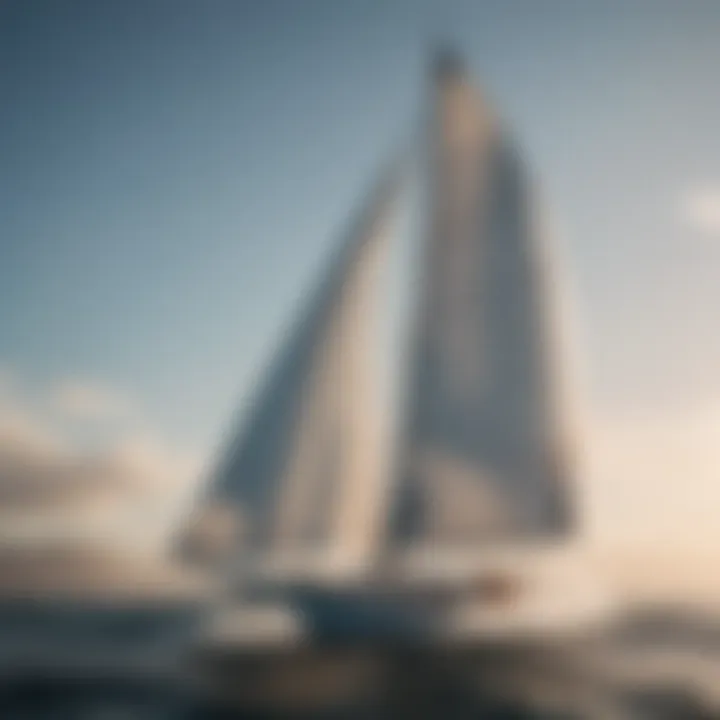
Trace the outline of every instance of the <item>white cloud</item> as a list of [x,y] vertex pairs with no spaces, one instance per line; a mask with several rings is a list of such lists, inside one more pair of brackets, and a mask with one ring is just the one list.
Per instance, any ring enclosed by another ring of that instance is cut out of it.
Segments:
[[14,378],[12,373],[9,368],[1,364],[0,365],[0,399],[8,396],[12,389],[14,384]]
[[679,212],[681,221],[694,230],[707,234],[720,235],[720,184],[709,184],[696,186],[682,195],[679,205]]
[[25,545],[21,547],[0,547],[0,593],[9,592],[14,594],[18,592],[71,597],[118,598],[125,597],[129,599],[176,597],[184,595],[197,596],[202,590],[195,578],[161,560],[115,549],[89,546],[85,543],[66,542],[52,545]]
[[61,436],[47,423],[36,416],[25,402],[13,395],[8,395],[0,398],[0,446],[16,452],[29,452],[41,457],[49,453],[62,453],[65,448],[65,443]]
[[[74,382],[59,384],[45,401],[31,402],[17,391],[0,396],[0,540],[6,544],[37,538],[64,540],[83,537],[102,543],[158,549],[176,521],[198,475],[198,456],[185,448],[179,448],[156,433],[149,433],[143,420],[122,395],[96,384]],[[113,418],[122,416],[127,420],[104,437],[102,446],[88,447],[77,443],[52,421],[55,415],[41,412],[39,408],[57,410],[59,403],[68,415],[79,418]]]
[[640,413],[633,416],[606,417],[596,423],[590,448],[588,489],[594,531],[606,544],[653,549],[657,556],[668,550],[716,551],[720,542],[720,529],[716,521],[720,513],[720,397],[711,396],[703,404],[680,407],[660,413]]
[[60,383],[54,388],[52,399],[54,407],[65,416],[78,419],[99,421],[129,418],[135,413],[134,405],[122,394],[100,384],[77,380],[67,380]]

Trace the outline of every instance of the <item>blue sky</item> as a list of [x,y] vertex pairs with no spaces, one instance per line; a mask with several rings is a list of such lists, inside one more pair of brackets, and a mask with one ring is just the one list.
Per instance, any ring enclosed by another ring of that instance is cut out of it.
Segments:
[[371,0],[168,0],[4,1],[0,15],[0,362],[35,398],[67,382],[105,387],[141,407],[142,424],[203,456],[218,442],[346,219],[388,149],[418,125],[428,51],[439,38],[460,47],[473,71],[513,127],[562,230],[559,240],[574,278],[585,339],[592,410],[611,413],[690,405],[720,396],[720,333],[716,333],[720,288],[720,96],[718,88],[720,4],[711,0],[639,0],[381,1]]

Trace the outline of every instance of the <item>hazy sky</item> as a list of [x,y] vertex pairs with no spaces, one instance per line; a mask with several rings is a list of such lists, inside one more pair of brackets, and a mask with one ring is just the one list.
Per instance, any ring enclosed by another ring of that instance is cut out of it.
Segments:
[[[720,503],[712,489],[720,462],[712,453],[720,428],[720,166],[720,90],[720,3],[710,0],[601,0],[393,1],[357,0],[85,0],[5,0],[0,6],[0,355],[4,372],[5,424],[35,437],[43,431],[65,446],[111,444],[112,458],[162,464],[167,456],[204,458],[224,432],[292,310],[385,153],[418,123],[428,49],[440,38],[455,42],[518,136],[561,228],[560,241],[573,275],[588,364],[589,404],[598,447],[619,447],[596,503],[607,509],[627,492],[626,513],[642,512],[651,489],[668,508],[676,506],[689,464],[702,463],[704,501],[680,510],[685,523],[703,511],[709,533]],[[677,438],[676,428],[695,433],[675,449],[672,479],[658,483],[652,450]]]

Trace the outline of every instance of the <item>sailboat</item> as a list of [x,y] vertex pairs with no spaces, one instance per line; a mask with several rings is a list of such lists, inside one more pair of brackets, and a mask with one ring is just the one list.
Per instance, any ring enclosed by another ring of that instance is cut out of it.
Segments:
[[[383,169],[349,228],[316,291],[281,348],[244,425],[231,442],[201,499],[184,547],[210,558],[220,588],[201,641],[207,670],[219,657],[244,661],[229,686],[246,677],[254,692],[278,697],[279,668],[291,665],[293,677],[311,663],[296,660],[310,648],[341,648],[345,659],[359,648],[397,646],[446,649],[542,638],[583,631],[605,619],[609,606],[577,554],[578,520],[570,402],[547,239],[534,187],[510,134],[471,81],[458,55],[443,50],[432,65],[429,116],[421,147],[426,214],[421,256],[422,269],[414,306],[405,399],[394,434],[381,422],[373,388],[378,292],[399,198],[407,184],[407,167],[396,160]],[[260,655],[272,680],[263,686],[257,669]],[[333,687],[325,664],[322,688]],[[340,673],[336,655],[330,666]]]

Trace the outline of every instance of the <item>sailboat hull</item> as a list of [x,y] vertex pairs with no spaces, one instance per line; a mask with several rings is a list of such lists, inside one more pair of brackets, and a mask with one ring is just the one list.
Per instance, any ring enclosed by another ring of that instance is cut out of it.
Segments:
[[[281,589],[285,604],[252,607],[240,604],[227,609],[201,639],[196,651],[197,665],[210,693],[223,702],[244,708],[329,710],[333,708],[387,705],[399,693],[418,698],[426,688],[418,687],[420,677],[432,676],[431,668],[441,668],[442,681],[466,688],[459,695],[475,693],[477,702],[484,701],[498,688],[519,686],[526,674],[537,678],[536,658],[551,658],[550,665],[559,665],[603,630],[613,617],[612,608],[579,562],[573,565],[566,557],[562,563],[555,553],[526,553],[523,563],[515,552],[496,557],[443,559],[444,574],[429,571],[420,557],[405,558],[392,575],[376,583],[288,584]],[[406,677],[410,666],[418,667],[416,679]]]

